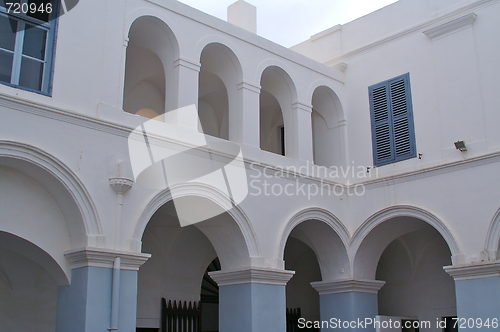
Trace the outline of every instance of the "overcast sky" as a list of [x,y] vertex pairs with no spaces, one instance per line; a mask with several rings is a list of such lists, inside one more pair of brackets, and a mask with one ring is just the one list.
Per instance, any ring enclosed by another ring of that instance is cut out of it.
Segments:
[[[257,8],[257,34],[287,47],[292,46],[308,39],[312,35],[338,24],[344,24],[397,1],[398,0],[246,0]],[[180,0],[181,2],[224,20],[227,20],[227,7],[237,0]]]

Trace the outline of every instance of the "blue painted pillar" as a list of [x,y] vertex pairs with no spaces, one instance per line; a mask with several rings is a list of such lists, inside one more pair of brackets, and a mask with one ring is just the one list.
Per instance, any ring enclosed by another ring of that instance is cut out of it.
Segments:
[[240,270],[226,271],[219,271],[210,273],[211,277],[219,284],[219,332],[286,332],[286,297],[285,286],[295,272],[289,271],[257,268]]
[[[500,326],[500,307],[499,303],[500,295],[500,261],[494,261],[475,264],[452,266],[445,267],[446,272],[452,276],[455,280],[456,297],[457,307],[457,317],[465,320],[461,321],[467,329],[477,331],[488,331],[497,330]],[[470,318],[474,319],[473,328],[469,328],[468,324],[471,323]],[[483,326],[478,327],[479,320]],[[488,321],[489,327],[484,325]]]
[[[150,255],[140,254],[128,254],[98,249],[87,248],[69,252],[65,255],[72,266],[71,282],[70,286],[60,286],[58,290],[58,297],[56,321],[56,332],[103,332],[116,330],[122,332],[135,332],[136,326],[137,282],[137,272],[139,267],[148,259]],[[113,278],[119,278],[118,290],[115,294],[118,312],[116,329],[112,329],[111,318],[112,314]],[[113,271],[113,263],[118,256],[122,262],[120,268]]]
[[355,331],[374,332],[375,330],[373,323],[378,313],[378,300],[377,296],[378,292],[385,282],[374,280],[341,280],[337,281],[315,282],[310,284],[320,293],[320,317],[321,321],[328,321],[327,326],[322,326],[321,331]]

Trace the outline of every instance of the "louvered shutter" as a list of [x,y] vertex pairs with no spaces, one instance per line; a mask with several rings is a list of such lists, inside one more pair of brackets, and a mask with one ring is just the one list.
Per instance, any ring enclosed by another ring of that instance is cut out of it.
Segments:
[[371,112],[372,134],[374,165],[379,166],[394,162],[411,158],[416,156],[412,108],[409,78],[409,74],[406,74],[369,87],[370,110]]
[[388,81],[369,87],[372,128],[373,152],[375,165],[394,160],[394,156],[392,126],[391,122],[389,96],[389,90]]

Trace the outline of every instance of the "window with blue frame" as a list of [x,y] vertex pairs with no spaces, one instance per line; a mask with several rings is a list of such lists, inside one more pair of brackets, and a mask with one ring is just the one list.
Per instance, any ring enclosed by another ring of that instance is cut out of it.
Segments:
[[55,42],[58,2],[54,0],[0,0],[0,83],[49,95],[51,94],[52,67],[55,48]]
[[409,73],[376,84],[369,87],[369,99],[371,118],[373,154],[374,166],[380,166],[416,157],[416,147],[411,94]]

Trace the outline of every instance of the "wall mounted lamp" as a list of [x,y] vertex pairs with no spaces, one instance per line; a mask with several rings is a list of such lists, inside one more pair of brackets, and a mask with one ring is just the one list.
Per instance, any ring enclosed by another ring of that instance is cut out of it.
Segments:
[[461,150],[459,151],[463,152],[467,151],[466,145],[465,145],[464,141],[458,141],[454,143],[455,146],[457,150]]

